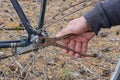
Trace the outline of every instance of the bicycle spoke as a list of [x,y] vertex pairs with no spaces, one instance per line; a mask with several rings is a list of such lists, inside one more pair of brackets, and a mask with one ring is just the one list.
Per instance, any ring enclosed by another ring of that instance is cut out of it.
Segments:
[[[21,55],[17,54],[16,55],[0,61],[0,79],[3,80],[9,80],[7,79],[16,80],[80,80],[78,79],[85,80],[106,80],[110,78],[110,74],[115,68],[115,66],[117,62],[119,52],[118,49],[119,45],[120,37],[114,36],[116,33],[109,31],[109,35],[105,38],[100,36],[98,37],[93,38],[93,41],[92,39],[89,45],[93,47],[88,47],[88,51],[87,54],[91,54],[98,53],[102,55],[102,57],[96,58],[83,58],[77,59],[66,54],[63,54],[59,48],[52,47],[48,47],[42,48],[44,47],[38,47],[38,51],[31,50],[31,51]],[[46,30],[49,36],[54,38],[56,34],[63,28],[67,25],[67,23],[73,19],[80,17],[83,14],[94,6],[99,0],[47,0],[47,3],[46,12],[45,16],[39,16],[39,14],[41,3],[42,0],[17,0],[21,6],[21,7],[27,18],[27,22],[31,24],[35,30],[37,29],[39,21],[39,26],[41,25],[46,26],[41,29],[38,29],[42,31]],[[12,40],[21,39],[21,36],[28,37],[25,35],[27,35],[25,30],[22,24],[13,7],[10,3],[10,0],[1,0],[0,3],[0,32],[1,40]],[[0,49],[0,57],[3,56],[7,55],[12,54],[10,49]],[[45,17],[44,21],[44,25],[40,23],[44,19],[41,17]],[[118,28],[117,27],[114,31],[118,30]],[[22,50],[23,52],[23,48],[18,48]]]
[[[94,2],[86,6],[76,10],[72,11],[72,12],[65,15],[61,18],[56,20],[56,21],[53,22],[47,25],[45,25],[47,28],[60,21],[69,16],[74,14],[75,13],[79,11],[81,11],[81,10],[94,5],[94,4],[98,1]],[[64,10],[62,11],[60,12],[62,12],[66,11]],[[83,1],[82,5],[84,3]],[[74,6],[73,5],[73,7],[74,7]],[[71,8],[71,7],[70,6],[70,8]],[[68,9],[69,9],[69,8],[68,7]],[[53,17],[54,17],[54,16],[53,15]]]

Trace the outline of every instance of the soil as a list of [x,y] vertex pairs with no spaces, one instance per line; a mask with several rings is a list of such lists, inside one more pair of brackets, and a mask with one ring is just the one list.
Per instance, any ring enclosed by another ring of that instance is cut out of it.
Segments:
[[[61,51],[61,49],[53,47],[47,47],[38,51],[33,51],[26,54],[16,56],[3,60],[0,61],[0,80],[109,80],[111,75],[115,68],[115,66],[117,62],[120,51],[120,26],[115,26],[110,29],[101,29],[101,30],[97,36],[96,36],[89,42],[87,54],[92,54],[96,53],[98,54],[102,54],[103,56],[99,58],[84,58],[76,59],[67,55],[64,55]],[[56,34],[62,29],[66,27],[68,22],[83,15],[86,12],[93,8],[94,4],[101,0],[52,0],[48,0],[47,5],[45,20],[44,26],[47,31],[49,36],[54,38]],[[20,24],[21,24],[19,19],[9,0],[3,0],[1,1],[0,2],[0,28],[3,28],[0,32],[1,37],[0,39],[3,40],[10,40],[19,39],[20,35],[27,33],[24,31],[8,31],[3,29],[6,28],[21,28]],[[36,6],[39,6],[40,0],[38,0],[38,4],[36,4],[35,0],[19,0],[20,4],[22,7],[29,20],[30,21],[32,26],[36,27],[37,25],[38,20],[37,18],[39,14],[39,8]],[[8,55],[14,53],[11,53],[11,49],[5,49],[1,48],[0,51],[0,56]],[[85,3],[80,3],[83,2]]]

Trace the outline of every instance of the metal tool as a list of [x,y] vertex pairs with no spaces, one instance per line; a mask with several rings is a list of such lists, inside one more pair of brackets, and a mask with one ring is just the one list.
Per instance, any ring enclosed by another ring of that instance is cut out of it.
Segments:
[[48,37],[46,33],[47,33],[46,30],[42,29],[45,27],[43,27],[44,23],[45,10],[47,2],[47,0],[40,0],[42,1],[41,4],[40,15],[38,25],[36,29],[35,30],[33,26],[32,28],[32,26],[24,13],[24,12],[19,4],[17,0],[10,0],[19,17],[21,21],[23,26],[27,32],[28,33],[25,39],[24,38],[20,38],[20,40],[6,41],[0,41],[0,48],[13,48],[13,53],[12,55],[4,56],[0,56],[0,60],[3,59],[17,55],[25,54],[26,53],[32,50],[35,50],[40,47],[45,47],[52,46],[59,47],[63,49],[65,49],[69,51],[72,51],[79,54],[82,57],[98,57],[98,55],[96,54],[88,55],[90,54],[82,54],[79,52],[73,50],[67,47],[57,43],[57,41],[60,41],[61,40],[69,37],[74,35],[76,34],[69,34],[61,37],[55,38],[57,37],[53,38]]
[[48,47],[49,46],[53,46],[57,47],[68,50],[69,51],[74,51],[72,52],[77,53],[82,57],[98,57],[98,54],[90,54],[92,55],[88,54],[81,54],[81,53],[71,49],[56,42],[59,41],[60,41],[66,38],[68,38],[76,34],[67,34],[69,35],[61,36],[62,37],[49,38],[48,36],[46,37],[41,37],[39,38],[40,42],[42,40],[46,41],[43,43],[39,43],[39,46]]

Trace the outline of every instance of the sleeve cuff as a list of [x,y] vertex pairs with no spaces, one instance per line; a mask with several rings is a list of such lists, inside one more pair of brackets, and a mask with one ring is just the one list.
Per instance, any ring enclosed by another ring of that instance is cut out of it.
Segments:
[[85,19],[86,19],[89,26],[91,27],[92,31],[94,31],[96,35],[97,35],[100,30],[98,19],[99,21],[100,17],[100,16],[96,14],[99,14],[98,10],[94,8],[94,9],[84,14]]
[[88,12],[83,15],[87,21],[88,24],[95,33],[97,35],[101,28],[110,28],[109,20],[108,19],[103,7],[102,8],[102,3],[101,2],[97,4],[94,8],[93,10],[92,8],[92,10]]

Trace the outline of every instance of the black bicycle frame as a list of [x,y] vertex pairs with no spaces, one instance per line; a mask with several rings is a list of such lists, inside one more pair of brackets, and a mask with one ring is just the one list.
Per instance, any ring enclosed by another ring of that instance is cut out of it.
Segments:
[[[0,41],[0,48],[5,48],[18,47],[22,47],[27,46],[31,44],[31,41],[30,41],[33,34],[36,35],[37,35],[41,36],[39,35],[43,36],[42,35],[37,33],[30,24],[30,23],[27,18],[22,9],[18,2],[18,0],[10,0],[19,17],[24,27],[28,34],[28,37],[26,41],[25,39],[19,40],[5,41]],[[45,11],[47,0],[41,0],[41,7],[38,24],[38,28],[36,29],[40,29],[43,28],[44,21]]]

